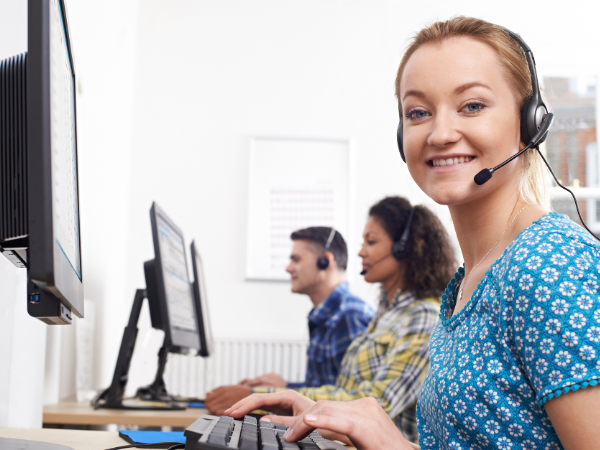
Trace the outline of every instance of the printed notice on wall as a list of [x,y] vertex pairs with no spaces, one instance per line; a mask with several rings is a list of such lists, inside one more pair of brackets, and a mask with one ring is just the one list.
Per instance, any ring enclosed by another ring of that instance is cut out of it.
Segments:
[[250,159],[249,194],[246,276],[250,279],[277,280],[289,281],[290,277],[286,271],[292,246],[290,235],[293,231],[312,226],[334,227],[346,236],[348,225],[349,141],[260,138],[255,138],[251,140]]

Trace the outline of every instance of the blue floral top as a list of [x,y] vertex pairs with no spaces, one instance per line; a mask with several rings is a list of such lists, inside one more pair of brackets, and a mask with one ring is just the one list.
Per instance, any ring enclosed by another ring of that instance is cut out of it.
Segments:
[[439,323],[435,327],[430,340],[431,369],[423,385],[417,411],[419,442],[422,449],[558,449],[562,447],[543,406],[546,401],[569,391],[597,384],[600,377],[600,308],[599,293],[600,245],[592,236],[565,216],[553,212],[544,216],[522,231],[487,272],[465,307],[452,317],[459,284],[465,270],[461,268],[449,284],[443,297]]

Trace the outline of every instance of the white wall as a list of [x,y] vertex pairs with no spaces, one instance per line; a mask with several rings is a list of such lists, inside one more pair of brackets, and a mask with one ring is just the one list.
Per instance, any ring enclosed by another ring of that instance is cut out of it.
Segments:
[[[346,237],[352,258],[348,276],[352,289],[372,301],[378,289],[366,285],[357,274],[359,262],[356,255],[368,207],[387,194],[406,195],[411,201],[428,203],[451,226],[446,209],[431,204],[409,178],[396,150],[395,131],[398,118],[393,91],[394,74],[409,36],[426,23],[459,14],[477,16],[506,26],[521,34],[535,52],[540,75],[600,74],[598,51],[600,36],[598,1],[578,0],[556,6],[544,1],[508,1],[501,2],[432,0],[426,4],[385,0],[219,0],[108,0],[100,3],[83,0],[68,0],[79,85],[79,141],[83,267],[86,298],[96,301],[96,386],[106,386],[110,381],[122,332],[127,320],[135,288],[144,287],[142,262],[153,257],[148,210],[155,199],[185,232],[188,242],[195,237],[204,260],[215,335],[284,338],[306,337],[305,317],[311,305],[305,297],[291,295],[287,284],[244,281],[249,138],[255,135],[268,136],[354,139],[355,157],[352,172],[351,230]],[[0,18],[25,33],[23,13],[14,13],[15,0],[0,0]],[[160,338],[142,331],[139,342],[146,344],[145,356],[152,359]],[[16,34],[0,25],[0,47]],[[54,398],[74,394],[54,383]],[[149,328],[147,317],[142,316],[142,330]],[[72,363],[64,363],[64,371],[72,370]]]
[[[128,211],[131,164],[133,102],[138,5],[138,0],[105,0],[101,2],[91,2],[87,0],[67,0],[78,83],[78,131],[80,186],[80,202],[84,296],[98,305],[94,319],[96,334],[94,366],[96,370],[95,384],[99,387],[104,386],[110,381],[120,341],[134,294],[126,280],[127,274]],[[75,385],[63,385],[59,398],[72,397],[75,393]],[[73,358],[68,353],[62,357]]]

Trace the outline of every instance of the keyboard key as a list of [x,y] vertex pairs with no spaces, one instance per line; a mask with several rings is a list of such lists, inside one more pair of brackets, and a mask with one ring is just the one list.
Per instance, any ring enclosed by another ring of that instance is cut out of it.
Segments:
[[258,447],[258,441],[257,437],[251,438],[247,438],[243,436],[240,439],[239,446],[239,450],[259,450]]
[[346,450],[345,446],[336,442],[326,440],[315,442],[320,450]]
[[263,442],[261,448],[261,450],[280,450],[277,442]]
[[207,441],[207,442],[212,444],[226,446],[227,444],[227,436],[222,434],[215,433],[211,433]]

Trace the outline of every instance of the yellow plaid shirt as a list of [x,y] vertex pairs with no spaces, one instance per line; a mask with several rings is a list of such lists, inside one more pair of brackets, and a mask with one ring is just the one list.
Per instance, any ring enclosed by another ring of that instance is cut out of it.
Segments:
[[[382,406],[396,425],[408,440],[417,441],[416,404],[421,387],[430,367],[429,350],[429,336],[438,319],[440,301],[436,298],[417,299],[413,292],[399,292],[388,307],[387,296],[382,296],[377,312],[365,331],[352,342],[346,351],[335,385],[298,389],[299,393],[313,400],[333,400],[346,401],[369,397],[377,398]],[[255,392],[265,392],[264,388],[254,388]]]

